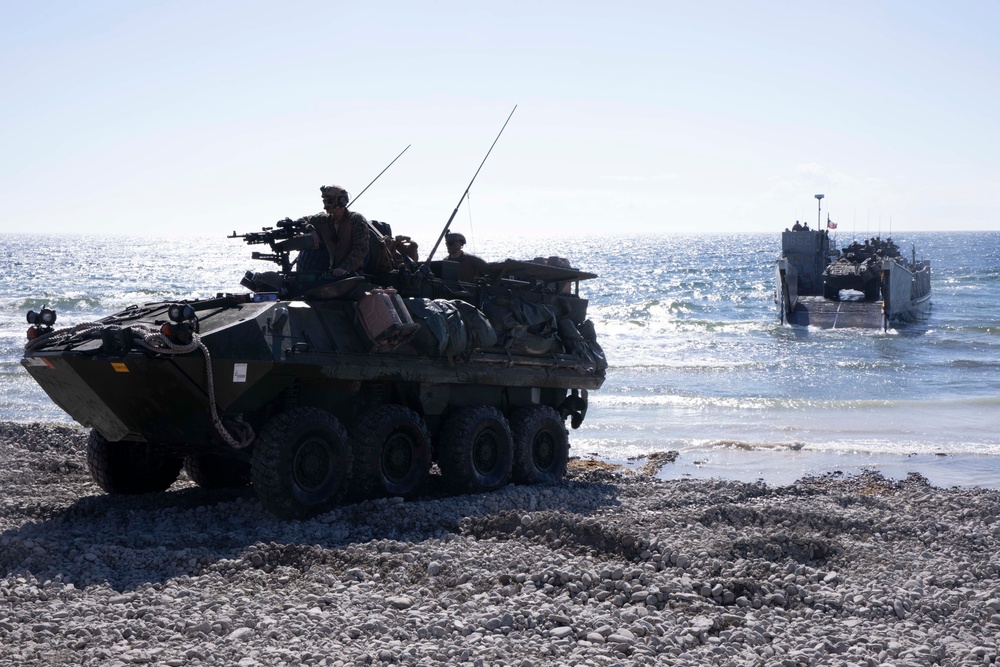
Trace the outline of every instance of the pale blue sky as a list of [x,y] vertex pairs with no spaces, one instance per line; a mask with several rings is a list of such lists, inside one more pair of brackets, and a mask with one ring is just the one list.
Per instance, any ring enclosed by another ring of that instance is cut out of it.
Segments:
[[1000,2],[467,2],[163,2],[103,1],[29,3],[2,0],[0,20],[0,231],[188,232],[229,233],[319,211],[319,185],[337,182],[356,194],[409,143],[413,146],[353,207],[430,247],[512,108],[519,105],[452,227],[481,236],[676,231],[779,231],[799,218],[816,222],[816,192],[841,229],[955,230],[1000,228],[1000,130],[996,121],[1000,78]]

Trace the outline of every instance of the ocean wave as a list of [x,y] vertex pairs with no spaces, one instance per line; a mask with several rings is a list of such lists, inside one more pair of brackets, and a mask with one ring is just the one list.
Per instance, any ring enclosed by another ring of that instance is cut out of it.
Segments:
[[715,370],[760,369],[770,365],[760,362],[751,360],[707,359],[657,359],[651,355],[638,356],[637,351],[632,351],[631,362],[626,364],[612,363],[612,369],[623,372],[656,373],[665,371],[684,370],[710,371]]
[[817,406],[819,402],[811,400],[749,397],[723,397],[670,395],[628,395],[602,393],[590,395],[589,401],[592,406],[621,407],[679,407],[701,409],[722,407],[737,410],[769,410],[782,407],[808,408]]
[[971,283],[977,285],[984,283],[996,282],[1000,281],[1000,272],[993,270],[973,273],[961,274],[953,274],[947,277],[943,282],[947,284],[967,284]]
[[[977,335],[996,336],[1000,336],[1000,323],[991,325],[975,324],[970,325],[941,327],[941,331],[945,331],[955,333],[963,333]],[[953,339],[942,339],[941,343],[953,342],[958,344],[962,344],[963,340]]]
[[953,359],[947,363],[952,368],[966,370],[987,369],[985,370],[1000,369],[1000,359],[995,360],[967,359]]
[[839,359],[832,362],[837,369],[843,371],[883,371],[896,370],[900,369],[900,364],[899,360],[893,359]]
[[837,455],[843,465],[864,467],[873,465],[873,457],[891,457],[905,459],[923,458],[942,461],[952,457],[1000,457],[1000,443],[980,440],[943,442],[923,440],[918,438],[894,439],[861,438],[824,441],[753,441],[737,439],[713,439],[691,438],[671,439],[586,437],[570,439],[574,456],[589,455],[617,461],[641,458],[660,451],[676,451],[688,458],[712,458],[718,456],[745,456],[766,457],[767,464],[779,468],[799,460],[801,456]]
[[14,301],[8,300],[0,305],[3,309],[25,314],[30,310],[38,311],[43,308],[48,308],[56,311],[58,316],[61,311],[81,312],[93,312],[101,309],[106,303],[106,296],[90,296],[78,294],[63,294],[43,293],[36,296],[25,297]]
[[714,333],[725,334],[751,335],[769,333],[778,325],[776,321],[755,319],[747,320],[734,319],[721,317],[715,318],[662,316],[646,318],[626,317],[591,312],[590,317],[595,324],[599,335],[602,339],[617,336],[627,337],[631,335],[640,336],[645,345],[655,345],[663,343],[672,338],[687,336],[697,336]]
[[929,400],[908,398],[895,399],[885,398],[834,398],[818,399],[797,397],[709,396],[688,396],[676,394],[641,395],[631,394],[617,394],[606,391],[602,393],[590,393],[589,401],[592,406],[619,407],[666,407],[675,406],[700,409],[709,408],[724,408],[742,411],[822,410],[826,413],[848,413],[852,411],[893,410],[938,410],[963,408],[991,408],[1000,406],[1000,396],[938,397]]
[[889,439],[857,438],[859,439],[809,443],[808,447],[809,451],[830,452],[854,456],[888,455],[908,457],[925,456],[947,457],[952,456],[1000,456],[1000,443],[978,440],[958,440],[946,442],[916,438],[899,438]]
[[728,448],[749,451],[761,451],[765,450],[772,451],[784,450],[789,451],[800,451],[805,447],[805,443],[801,442],[751,442],[742,440],[722,439],[720,440],[706,440],[696,443],[692,443],[693,446],[699,448]]

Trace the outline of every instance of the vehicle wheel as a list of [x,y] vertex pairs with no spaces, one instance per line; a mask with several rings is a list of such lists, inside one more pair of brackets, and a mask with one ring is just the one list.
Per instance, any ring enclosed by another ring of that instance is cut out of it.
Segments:
[[200,487],[207,489],[218,489],[247,486],[250,482],[250,467],[248,463],[239,459],[211,453],[187,455],[184,460],[184,469],[192,480]]
[[400,405],[382,405],[369,410],[361,416],[352,431],[352,447],[355,459],[350,496],[360,498],[375,496],[410,496],[424,488],[428,477],[431,463],[430,435],[420,415],[410,409]]
[[87,445],[87,464],[93,479],[107,494],[137,494],[166,491],[178,478],[182,465],[182,458],[168,454],[164,449],[153,444],[127,441],[109,442],[95,430],[91,430]]
[[266,509],[281,519],[304,519],[328,510],[334,506],[345,493],[352,471],[351,445],[344,427],[333,415],[321,409],[310,407],[300,407],[278,414],[262,429],[255,441],[251,465],[251,482]]
[[457,492],[481,492],[499,489],[509,483],[513,460],[513,441],[507,420],[499,410],[488,406],[472,406],[458,409],[447,419],[441,434],[439,463],[445,482]]
[[514,462],[512,476],[514,482],[521,484],[531,484],[558,481],[564,477],[567,469],[569,450],[568,434],[564,422],[556,410],[549,406],[534,405],[521,408],[515,411],[511,419],[511,429],[514,440]]

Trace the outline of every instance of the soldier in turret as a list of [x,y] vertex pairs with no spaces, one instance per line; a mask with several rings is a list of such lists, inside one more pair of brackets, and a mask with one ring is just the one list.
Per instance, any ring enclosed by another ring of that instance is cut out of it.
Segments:
[[447,260],[459,263],[458,272],[460,281],[469,282],[486,273],[488,266],[486,262],[477,256],[465,253],[463,249],[467,239],[461,233],[449,233],[444,237],[448,253]]
[[[350,197],[344,188],[334,185],[325,185],[320,188],[324,207],[324,212],[300,219],[312,225],[318,240],[316,250],[301,252],[299,259],[299,270],[324,270],[329,269],[334,277],[339,277],[356,272],[364,266],[369,250],[369,224],[365,217],[359,213],[347,210]],[[327,266],[321,266],[324,253],[318,248],[325,248],[328,255]]]

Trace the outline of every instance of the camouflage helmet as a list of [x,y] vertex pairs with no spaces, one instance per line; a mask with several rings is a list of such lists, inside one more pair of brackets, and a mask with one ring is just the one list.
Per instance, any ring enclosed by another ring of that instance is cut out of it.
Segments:
[[342,187],[335,185],[325,185],[320,187],[322,198],[326,201],[330,201],[341,207],[346,207],[350,200],[348,192]]
[[466,243],[466,239],[463,234],[459,233],[448,233],[445,237],[446,246],[454,243],[458,243],[464,246]]

